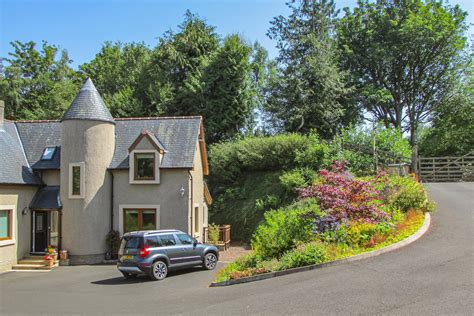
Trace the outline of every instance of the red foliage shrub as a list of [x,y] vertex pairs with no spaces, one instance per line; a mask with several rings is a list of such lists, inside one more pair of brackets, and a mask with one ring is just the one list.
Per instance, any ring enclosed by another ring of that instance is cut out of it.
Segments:
[[[323,170],[319,172],[323,179],[322,184],[314,184],[308,187],[300,189],[298,191],[300,198],[314,197],[318,199],[321,209],[339,221],[344,220],[363,220],[368,222],[375,223],[387,218],[387,214],[378,208],[382,205],[380,193],[374,186],[373,182],[355,179],[346,172],[344,163],[338,162],[333,162],[332,171]],[[382,177],[373,181],[384,181]]]

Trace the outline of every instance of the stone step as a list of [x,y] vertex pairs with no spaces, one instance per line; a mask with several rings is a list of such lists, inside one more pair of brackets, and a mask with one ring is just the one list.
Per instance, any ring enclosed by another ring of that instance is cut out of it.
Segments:
[[44,255],[33,255],[29,256],[26,256],[21,259],[23,260],[44,260]]
[[13,266],[12,269],[15,270],[46,270],[48,271],[52,269],[53,268],[58,266],[58,263],[56,263],[52,266],[54,267],[48,267],[43,264],[18,264]]
[[40,264],[44,265],[44,263],[45,263],[43,259],[23,259],[19,260],[18,264]]

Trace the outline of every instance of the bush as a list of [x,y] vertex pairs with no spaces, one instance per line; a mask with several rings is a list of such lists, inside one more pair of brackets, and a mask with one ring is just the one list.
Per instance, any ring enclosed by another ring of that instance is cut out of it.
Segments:
[[252,253],[238,258],[236,260],[228,265],[223,269],[218,272],[216,278],[216,282],[230,279],[232,274],[234,279],[236,277],[235,272],[242,272],[251,269],[256,268],[257,263],[259,260],[255,254]]
[[303,244],[292,250],[287,252],[281,257],[279,266],[279,270],[283,270],[292,268],[299,267],[321,263],[327,260],[327,255],[326,248],[323,243],[317,242],[310,242],[312,243]]
[[292,194],[296,193],[296,189],[305,187],[313,183],[317,176],[316,172],[311,169],[307,168],[303,168],[301,169],[294,169],[290,171],[285,172],[281,175],[279,179],[281,183],[288,193]]
[[428,212],[433,210],[434,204],[429,200],[426,192],[422,185],[413,178],[411,177],[405,177],[392,176],[388,177],[387,192],[387,199],[388,204],[391,209],[397,209],[406,212],[412,209],[419,209]]
[[[364,222],[352,222],[349,226],[347,230],[347,243],[352,246],[358,247],[362,247],[373,246],[375,242],[377,243],[379,242],[392,232],[393,227],[386,223],[382,223],[376,224]],[[372,240],[372,238],[377,235],[377,237]]]
[[305,216],[310,211],[302,209],[298,210],[292,209],[288,210],[282,209],[265,212],[265,223],[258,226],[252,241],[252,248],[256,255],[261,256],[264,260],[281,257],[283,253],[293,248],[299,242],[304,242],[310,240],[312,228],[312,223],[311,219]]
[[208,225],[208,238],[210,242],[214,242],[214,243],[219,241],[220,235],[219,225],[217,225],[212,223]]

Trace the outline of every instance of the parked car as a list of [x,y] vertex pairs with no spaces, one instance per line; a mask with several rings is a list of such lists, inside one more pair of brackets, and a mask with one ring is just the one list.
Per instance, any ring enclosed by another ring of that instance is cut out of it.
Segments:
[[200,265],[208,270],[212,270],[216,267],[219,256],[219,252],[218,248],[212,245],[202,244],[184,232],[177,230],[156,230],[152,231],[138,231],[125,233],[121,241],[121,245],[119,251],[119,259],[117,265],[118,270],[123,274],[125,278],[133,278],[140,274],[148,274],[152,280],[163,280],[167,275],[169,270],[196,266]]

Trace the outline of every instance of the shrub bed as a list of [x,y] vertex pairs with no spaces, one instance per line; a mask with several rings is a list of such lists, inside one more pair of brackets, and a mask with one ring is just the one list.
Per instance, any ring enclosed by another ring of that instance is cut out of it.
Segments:
[[237,260],[218,272],[216,282],[244,277],[267,272],[282,270],[336,260],[380,248],[399,241],[415,233],[424,222],[424,212],[432,211],[434,206],[428,199],[425,190],[413,177],[404,177],[392,176],[382,173],[372,177],[354,178],[346,171],[343,163],[335,161],[331,171],[322,170],[319,177],[304,187],[296,189],[300,199],[288,207],[265,212],[265,222],[258,226],[252,239],[252,253]]

